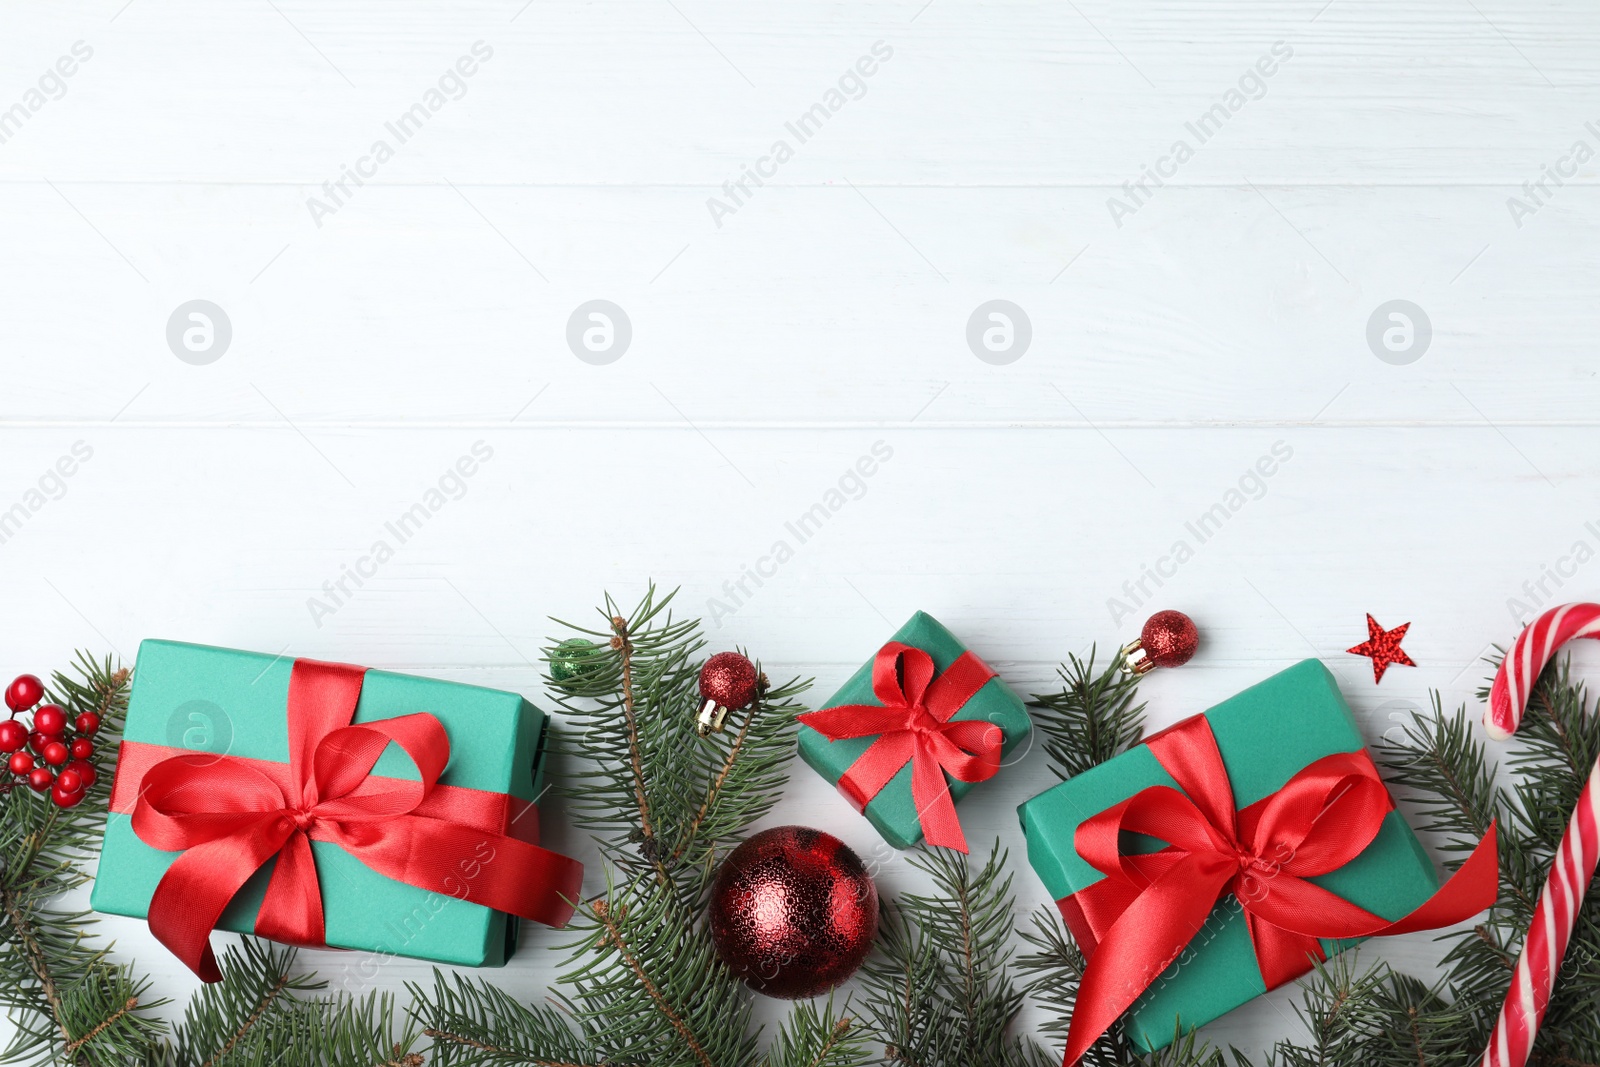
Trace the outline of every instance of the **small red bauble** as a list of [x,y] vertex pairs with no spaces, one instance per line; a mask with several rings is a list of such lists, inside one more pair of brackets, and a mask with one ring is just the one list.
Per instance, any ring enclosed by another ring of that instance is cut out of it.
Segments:
[[0,721],[0,752],[9,753],[18,751],[27,743],[28,731],[23,724],[13,719]]
[[98,778],[98,774],[93,765],[85,760],[75,760],[67,764],[63,772],[70,771],[77,773],[81,780],[85,789],[94,785]]
[[14,712],[31,708],[42,700],[44,695],[43,685],[39,678],[30,674],[23,674],[14,679],[5,692],[6,705]]
[[715,654],[706,661],[701,670],[699,678],[699,690],[703,703],[697,718],[697,730],[703,736],[711,732],[722,732],[729,711],[747,706],[759,696],[760,677],[753,663],[745,655],[730,651]]
[[47,704],[38,708],[34,714],[33,727],[37,732],[54,737],[62,735],[66,728],[67,722],[65,713],[59,706],[52,704]]
[[75,723],[75,728],[78,733],[86,735],[94,735],[100,727],[101,721],[99,714],[91,711],[86,711],[77,716]]
[[65,793],[75,793],[82,792],[85,788],[85,784],[79,774],[69,766],[60,771],[56,777],[55,789]]
[[27,779],[30,787],[37,792],[42,792],[51,787],[55,777],[47,768],[37,767],[30,772]]
[[849,979],[865,959],[877,934],[878,898],[875,884],[857,855],[838,839],[821,831],[798,826],[784,826],[763,831],[746,840],[724,859],[712,887],[709,906],[710,930],[719,956],[750,988],[774,997],[793,999],[813,997]]
[[26,775],[34,769],[34,760],[32,755],[26,752],[19,751],[12,754],[7,763],[7,767],[13,775],[21,776]]
[[1162,610],[1149,618],[1142,629],[1140,637],[1122,648],[1125,673],[1142,674],[1156,667],[1176,667],[1188,662],[1195,652],[1198,644],[1198,631],[1193,621],[1184,613],[1174,610]]
[[44,746],[41,755],[46,763],[52,765],[60,765],[66,763],[70,756],[70,750],[66,744],[57,740],[53,740]]
[[77,805],[83,800],[86,794],[84,790],[68,791],[63,789],[58,781],[51,789],[51,799],[58,807],[69,808]]
[[85,737],[77,737],[70,744],[70,753],[73,759],[86,760],[93,756],[94,750],[93,742]]

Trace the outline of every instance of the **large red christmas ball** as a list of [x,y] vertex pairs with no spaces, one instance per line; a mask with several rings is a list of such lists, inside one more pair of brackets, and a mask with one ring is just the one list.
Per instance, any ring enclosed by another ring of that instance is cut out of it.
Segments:
[[752,988],[767,995],[790,1000],[820,995],[850,977],[865,959],[877,934],[878,896],[874,882],[857,855],[840,840],[821,831],[799,826],[782,826],[758,833],[741,844],[723,861],[713,885],[709,907],[711,935],[721,959]]

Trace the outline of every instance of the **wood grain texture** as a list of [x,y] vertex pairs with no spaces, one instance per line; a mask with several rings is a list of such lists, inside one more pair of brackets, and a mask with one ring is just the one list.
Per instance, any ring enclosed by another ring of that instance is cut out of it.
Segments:
[[[1024,692],[1040,691],[1066,653],[1120,644],[1154,608],[1189,610],[1205,637],[1195,663],[1146,681],[1154,724],[1173,722],[1307,655],[1327,661],[1374,739],[1436,687],[1447,706],[1474,702],[1488,646],[1514,636],[1517,607],[1593,597],[1600,567],[1594,340],[1600,17],[1586,4],[1335,0],[1129,4],[715,2],[202,4],[115,0],[7,9],[0,41],[0,278],[0,512],[22,501],[28,516],[0,545],[5,671],[48,668],[81,646],[133,654],[141,637],[161,636],[353,661],[518,689],[540,700],[538,652],[556,617],[583,617],[605,589],[627,601],[653,577],[699,614],[731,605],[710,639],[750,647],[774,674],[812,676],[825,697],[914,609],[937,614]],[[494,452],[424,527],[330,616],[307,606],[480,441]],[[1014,807],[1053,779],[1033,752],[961,806],[969,839],[1010,846],[1023,911],[1045,901],[1022,858]],[[799,766],[774,823],[802,819],[838,834],[873,860],[889,893],[918,881],[826,785]],[[625,308],[634,338],[620,361],[595,367],[568,350],[568,317],[595,297]],[[168,350],[168,317],[196,297],[224,308],[234,336],[221,360],[194,367]],[[968,316],[997,297],[1025,309],[1033,342],[1016,363],[990,366],[968,350]],[[1368,318],[1394,298],[1425,309],[1433,340],[1416,362],[1391,366],[1368,348]],[[1254,1052],[1299,1029],[1285,989],[1208,1026],[1206,1038]],[[1406,647],[1421,667],[1391,671],[1380,688],[1345,648],[1362,639],[1367,610],[1387,626],[1412,621]],[[497,980],[529,1000],[544,995],[564,938],[538,930]],[[139,923],[108,917],[102,928],[176,997],[193,986]],[[317,220],[307,205],[382,140],[394,153]],[[1440,955],[1428,934],[1363,947],[1426,976]],[[823,501],[829,519],[779,567],[763,564],[792,521]],[[726,189],[780,140],[793,155],[734,198]],[[1180,140],[1193,151],[1160,186],[1128,190]],[[386,129],[433,89],[441,102],[403,143]],[[840,103],[804,142],[787,127],[834,90]],[[1159,587],[1136,585],[1182,539],[1195,550]],[[1234,89],[1243,95],[1203,143],[1189,127]],[[544,822],[556,845],[596,859],[552,810]],[[1201,544],[1187,526],[1220,503],[1229,518]],[[428,968],[395,959],[378,980],[395,990]],[[847,475],[878,441],[893,454],[867,479]],[[355,972],[348,956],[308,953],[336,983]],[[81,41],[93,52],[57,83],[46,74]],[[77,445],[92,454],[60,483],[47,473]],[[880,41],[893,55],[840,86]],[[483,41],[474,74],[439,82]],[[1293,53],[1252,79],[1278,42]]]

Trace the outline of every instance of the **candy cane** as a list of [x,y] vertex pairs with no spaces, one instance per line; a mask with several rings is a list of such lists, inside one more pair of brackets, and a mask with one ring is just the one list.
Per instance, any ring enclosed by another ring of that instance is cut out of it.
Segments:
[[[1597,761],[1583,788],[1571,821],[1561,841],[1539,899],[1505,1001],[1483,1058],[1482,1067],[1525,1067],[1587,887],[1600,857],[1600,765]],[[1530,693],[1542,669],[1560,646],[1575,638],[1600,638],[1600,604],[1583,603],[1562,606],[1545,612],[1518,636],[1495,676],[1485,717],[1488,734],[1497,739],[1509,738],[1520,724]]]

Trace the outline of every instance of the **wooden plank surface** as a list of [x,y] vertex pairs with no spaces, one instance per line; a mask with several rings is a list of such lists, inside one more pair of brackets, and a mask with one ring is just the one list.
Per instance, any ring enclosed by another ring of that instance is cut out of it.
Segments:
[[[1194,665],[1147,680],[1153,723],[1169,723],[1308,655],[1332,666],[1372,739],[1436,687],[1448,706],[1474,701],[1487,646],[1513,637],[1521,608],[1593,595],[1600,542],[1594,366],[1600,17],[1587,5],[1414,2],[741,4],[704,2],[215,4],[113,1],[8,8],[0,51],[0,223],[7,252],[0,312],[0,507],[27,513],[0,545],[5,671],[48,668],[82,646],[133,654],[141,637],[162,636],[355,661],[539,693],[537,654],[555,616],[582,617],[605,589],[627,601],[652,578],[716,621],[713,644],[749,646],[775,674],[811,676],[824,697],[913,609],[933,611],[1027,693],[1046,688],[1065,654],[1120,643],[1160,606],[1193,613],[1206,641]],[[969,838],[1011,847],[1022,911],[1046,902],[1022,858],[1014,807],[1053,779],[1035,752],[962,806]],[[328,615],[309,604],[477,444],[493,453],[365,585]],[[919,882],[826,785],[800,766],[773,821],[820,824],[872,857],[891,893]],[[1205,1037],[1256,1052],[1298,1028],[1282,990],[1206,1029]],[[632,340],[613,363],[580,358],[568,341],[572,316],[598,298],[626,313]],[[1012,362],[985,361],[969,343],[969,319],[993,299],[1022,308],[1032,339]],[[1412,621],[1406,647],[1421,666],[1373,682],[1365,661],[1346,656],[1370,611],[1387,626]],[[220,307],[232,335],[225,351],[175,353],[168,320],[193,299]],[[102,928],[173,996],[194,985],[136,922],[108,918]],[[535,931],[499,981],[537,999],[553,976],[560,936]],[[1427,976],[1440,954],[1427,934],[1363,948]],[[764,563],[796,517],[822,502],[828,522],[781,564]],[[1159,587],[1137,584],[1182,539],[1194,550]],[[1229,518],[1202,543],[1187,524],[1221,503]],[[395,990],[427,967],[394,959],[377,980]],[[592,861],[593,852],[549,811],[549,837]],[[338,983],[349,957],[307,954]],[[1411,328],[1409,352],[1368,340]],[[1383,310],[1398,299],[1422,309],[1405,324]],[[871,478],[847,473],[879,450]]]

